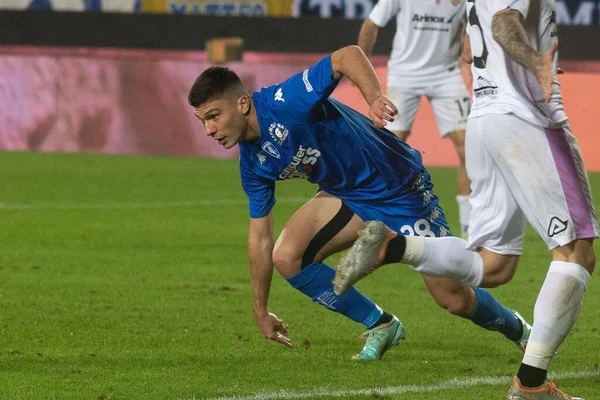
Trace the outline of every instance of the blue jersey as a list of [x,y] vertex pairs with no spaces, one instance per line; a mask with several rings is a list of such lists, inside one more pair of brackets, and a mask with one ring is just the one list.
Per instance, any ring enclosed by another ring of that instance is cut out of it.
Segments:
[[[411,209],[420,215],[424,213],[422,196],[413,196],[416,182],[423,170],[421,155],[388,130],[376,128],[370,119],[351,108],[329,97],[340,80],[335,80],[329,55],[307,70],[291,77],[280,84],[264,88],[252,96],[260,129],[260,139],[254,142],[240,142],[240,168],[242,185],[249,199],[249,209],[251,218],[259,218],[267,215],[275,203],[274,189],[276,180],[302,178],[317,184],[320,189],[343,200],[364,219],[378,216],[357,212],[357,207],[352,205],[372,203],[393,205],[407,210],[407,215],[411,214]],[[426,206],[428,212],[435,207],[436,203]]]

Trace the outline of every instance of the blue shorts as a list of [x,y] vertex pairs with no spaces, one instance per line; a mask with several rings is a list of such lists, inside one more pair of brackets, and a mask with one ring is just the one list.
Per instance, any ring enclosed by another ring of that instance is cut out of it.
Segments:
[[439,199],[433,192],[433,184],[427,171],[423,169],[413,182],[411,188],[402,195],[394,198],[371,199],[367,201],[359,201],[342,199],[347,206],[364,221],[377,220],[383,222],[393,230],[402,234],[412,236],[439,237],[452,236],[452,234],[443,211],[439,203]]

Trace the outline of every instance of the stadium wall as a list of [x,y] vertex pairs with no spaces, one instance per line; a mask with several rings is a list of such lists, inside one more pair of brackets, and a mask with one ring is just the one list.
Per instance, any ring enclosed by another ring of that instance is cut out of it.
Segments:
[[[327,53],[346,45],[355,44],[362,21],[357,19],[304,17],[300,18],[260,17],[225,17],[197,15],[140,14],[79,12],[22,11],[0,10],[0,45],[36,45],[40,46],[137,48],[173,50],[203,50],[207,40],[215,37],[236,36],[244,38],[245,50],[256,52]],[[561,60],[600,60],[600,25],[561,25],[559,29]],[[380,30],[374,54],[386,54],[390,51],[396,24],[390,22],[386,27]]]
[[[231,36],[230,26],[261,23],[254,18],[230,18],[154,15],[148,20],[139,15],[30,12],[12,12],[0,11],[0,149],[23,150],[155,154],[188,156],[237,157],[236,151],[226,151],[206,137],[186,102],[187,91],[195,78],[209,64],[202,49],[206,39],[213,36]],[[278,82],[310,65],[330,50],[352,43],[359,26],[346,26],[346,19],[333,30],[331,25],[321,26],[321,20],[306,19],[311,23],[310,36],[297,27],[267,26],[259,36],[246,37],[246,51],[242,62],[230,63],[251,90]],[[600,62],[595,61],[593,53],[583,51],[560,64],[567,73],[560,78],[573,129],[581,144],[588,169],[600,172],[600,140],[593,126],[600,107],[594,89],[600,88]],[[431,108],[425,103],[418,116],[410,143],[422,151],[426,165],[454,166],[458,162],[449,141],[440,140]],[[357,89],[344,81],[333,95],[363,112],[367,108]],[[386,80],[386,56],[381,55],[371,58],[384,84]],[[325,28],[332,34],[310,46],[305,44],[322,33]],[[153,28],[139,33],[131,21],[146,21],[141,25]],[[590,27],[561,27],[561,33],[567,28],[599,29]],[[279,34],[280,29],[296,32]],[[181,36],[189,28],[193,34]],[[47,35],[38,35],[34,32],[51,32]],[[296,19],[286,19],[289,25]]]

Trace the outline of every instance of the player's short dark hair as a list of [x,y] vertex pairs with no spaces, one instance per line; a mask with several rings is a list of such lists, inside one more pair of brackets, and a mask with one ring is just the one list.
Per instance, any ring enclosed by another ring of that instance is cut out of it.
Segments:
[[188,101],[191,106],[197,107],[209,101],[222,97],[227,90],[235,88],[244,93],[246,92],[240,79],[236,73],[229,68],[218,66],[214,66],[205,70],[195,81],[190,90],[188,97]]

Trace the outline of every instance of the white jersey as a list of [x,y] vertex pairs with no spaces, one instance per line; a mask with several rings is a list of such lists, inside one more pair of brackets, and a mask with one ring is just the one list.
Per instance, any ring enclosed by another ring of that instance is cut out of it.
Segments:
[[390,59],[388,63],[388,86],[404,86],[413,87],[430,86],[444,83],[450,77],[460,74],[458,63],[462,26],[466,21],[466,7],[465,0],[461,1],[459,5],[453,5],[453,0],[379,0],[369,15],[369,19],[379,27],[384,27],[392,17],[396,16],[397,26]]
[[488,114],[503,114],[512,113],[541,127],[554,128],[562,126],[567,119],[563,107],[559,84],[555,76],[552,96],[549,104],[545,101],[542,89],[534,74],[515,62],[494,39],[492,33],[492,19],[495,13],[510,8],[517,10],[525,17],[525,30],[533,48],[543,55],[557,39],[555,0],[468,0],[467,5],[468,24],[467,31],[470,37],[473,57],[472,71],[473,75],[473,104],[469,118],[477,117]]

